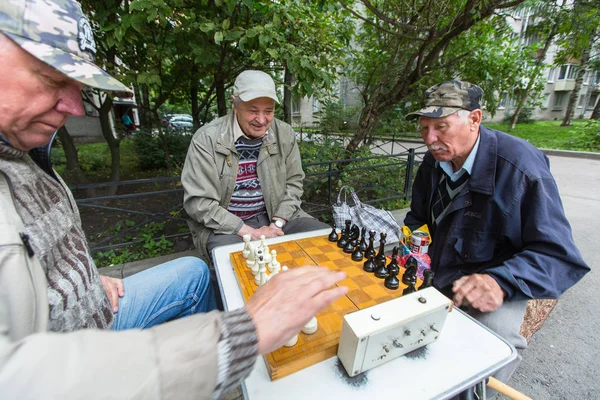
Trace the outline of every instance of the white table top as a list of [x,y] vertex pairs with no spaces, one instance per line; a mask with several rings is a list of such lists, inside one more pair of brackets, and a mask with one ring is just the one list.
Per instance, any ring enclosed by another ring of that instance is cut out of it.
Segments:
[[[273,399],[316,399],[325,397],[348,400],[363,399],[367,396],[373,399],[445,399],[453,396],[476,384],[516,358],[517,354],[513,346],[460,310],[454,309],[449,315],[438,340],[422,349],[419,355],[406,355],[370,370],[357,378],[349,379],[336,356],[276,381],[271,381],[263,358],[258,359],[251,375],[245,380],[244,398],[264,400]],[[220,288],[226,311],[244,307],[244,300],[230,261],[230,253],[242,250],[244,244],[234,244],[213,249],[213,256]],[[329,234],[327,229],[267,239],[268,244]]]

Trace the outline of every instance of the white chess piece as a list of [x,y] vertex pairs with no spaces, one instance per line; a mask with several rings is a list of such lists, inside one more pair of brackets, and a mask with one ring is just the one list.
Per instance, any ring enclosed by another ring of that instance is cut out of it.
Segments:
[[273,271],[277,266],[278,272],[280,268],[280,264],[276,258],[277,254],[276,250],[271,250],[271,260],[268,267],[270,272],[274,272]]
[[296,335],[293,337],[284,344],[285,347],[291,347],[295,345],[298,341],[298,335]]
[[267,283],[269,279],[269,275],[267,273],[267,268],[265,267],[264,260],[263,263],[259,263],[259,286],[262,286]]
[[270,254],[269,252],[269,248],[266,242],[266,240],[264,235],[261,235],[260,239],[261,245],[265,254]]
[[281,269],[279,265],[279,264],[272,268],[272,270],[271,273],[268,278],[270,280],[271,278],[279,273]]
[[255,262],[256,256],[255,257],[256,250],[252,244],[250,242],[249,247],[249,251],[250,251],[246,260],[246,265],[248,268],[252,268]]
[[306,334],[313,334],[317,331],[318,327],[318,322],[316,317],[314,317],[303,327],[302,332]]
[[281,268],[281,272],[284,272],[289,270],[290,269],[286,266],[284,266]]
[[258,249],[255,249],[254,256],[255,259],[251,269],[252,273],[255,277],[258,275],[259,269],[259,261],[262,257],[262,250]]
[[[255,283],[257,286],[261,286],[261,283],[263,279],[263,275],[266,275],[266,268],[264,260],[262,255],[258,256],[258,272],[255,276]],[[266,281],[266,276],[265,278],[265,283]]]
[[242,256],[247,259],[249,256],[251,252],[250,246],[251,246],[250,242],[251,238],[251,235],[247,234],[245,235],[243,235],[244,247],[242,251]]

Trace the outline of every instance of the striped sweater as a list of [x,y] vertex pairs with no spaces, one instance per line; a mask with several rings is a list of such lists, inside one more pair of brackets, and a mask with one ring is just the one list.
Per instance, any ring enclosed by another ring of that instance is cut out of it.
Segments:
[[77,207],[69,191],[60,178],[51,176],[40,168],[28,154],[0,142],[0,170],[7,176],[12,188],[15,206],[23,221],[33,250],[44,270],[48,284],[47,290],[49,306],[49,331],[72,331],[84,328],[97,328],[106,329],[111,327],[114,317],[109,301],[101,284],[97,270],[89,251]]

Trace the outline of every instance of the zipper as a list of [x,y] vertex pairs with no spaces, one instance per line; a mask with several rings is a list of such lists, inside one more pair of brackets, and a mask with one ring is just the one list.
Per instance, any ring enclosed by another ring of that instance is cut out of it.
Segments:
[[30,241],[30,237],[28,234],[24,233],[19,233],[19,237],[20,236],[22,241],[25,246],[26,250],[27,248],[27,253],[30,258],[34,256],[35,253],[31,245]]

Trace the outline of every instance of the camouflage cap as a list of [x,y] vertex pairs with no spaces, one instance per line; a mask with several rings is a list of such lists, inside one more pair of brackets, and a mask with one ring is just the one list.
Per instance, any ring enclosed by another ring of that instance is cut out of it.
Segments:
[[0,0],[0,31],[15,42],[32,55],[73,79],[87,86],[105,90],[132,93],[127,87],[94,64],[96,48],[91,27],[89,21],[83,13],[80,4],[73,0]]
[[481,108],[481,100],[483,95],[483,91],[479,86],[466,82],[454,80],[440,83],[429,88],[425,93],[425,106],[419,110],[408,114],[406,117],[407,120],[418,118],[420,116],[424,116],[432,118],[441,118],[454,113],[462,109],[470,111]]

